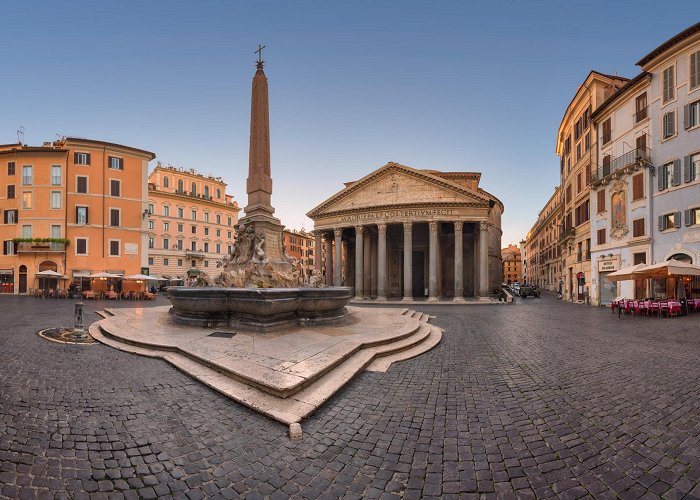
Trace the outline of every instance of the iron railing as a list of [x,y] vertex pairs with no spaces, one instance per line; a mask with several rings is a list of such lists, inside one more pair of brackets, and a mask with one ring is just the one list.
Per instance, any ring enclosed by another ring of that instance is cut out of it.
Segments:
[[597,168],[592,176],[592,181],[595,182],[603,179],[614,173],[631,165],[637,164],[641,164],[641,162],[647,162],[651,160],[651,150],[648,148],[643,148],[636,148],[620,156],[615,158],[608,164]]

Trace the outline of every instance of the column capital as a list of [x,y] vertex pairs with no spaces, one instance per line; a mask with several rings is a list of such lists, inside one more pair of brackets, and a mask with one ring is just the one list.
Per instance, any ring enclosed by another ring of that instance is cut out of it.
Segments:
[[342,237],[343,228],[334,228],[333,231],[335,237],[338,238]]
[[403,222],[403,226],[404,232],[408,232],[412,231],[413,222],[409,222]]
[[439,222],[433,221],[432,221],[428,223],[429,227],[429,230],[432,232],[436,232],[438,229]]
[[355,226],[356,235],[360,235],[363,234],[364,230],[364,226]]
[[482,231],[486,231],[488,228],[488,222],[486,221],[480,221],[479,224],[479,230]]
[[454,221],[454,228],[455,232],[462,232],[464,223],[463,221]]
[[387,228],[387,224],[381,223],[383,224],[377,224],[377,229],[379,234],[383,235],[386,234]]

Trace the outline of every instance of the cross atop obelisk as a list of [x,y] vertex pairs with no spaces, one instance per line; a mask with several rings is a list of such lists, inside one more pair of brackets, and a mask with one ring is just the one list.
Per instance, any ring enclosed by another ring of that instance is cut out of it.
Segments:
[[248,204],[245,208],[245,220],[260,216],[272,217],[274,210],[271,204],[272,183],[270,167],[269,109],[268,104],[268,85],[266,76],[263,70],[262,50],[266,47],[260,44],[255,52],[258,56],[256,72],[253,79],[252,86],[249,161],[249,171],[247,181]]

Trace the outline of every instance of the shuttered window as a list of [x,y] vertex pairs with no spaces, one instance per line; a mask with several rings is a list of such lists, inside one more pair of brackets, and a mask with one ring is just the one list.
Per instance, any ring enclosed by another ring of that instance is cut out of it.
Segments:
[[663,138],[666,139],[671,137],[675,135],[676,132],[675,121],[676,123],[675,116],[676,115],[675,110],[665,113],[663,116]]
[[7,174],[8,176],[12,176],[15,175],[16,167],[16,166],[15,162],[8,162],[7,167]]
[[83,207],[79,206],[77,207],[76,208],[76,223],[79,224],[88,224],[88,207]]
[[675,66],[670,66],[663,71],[663,95],[662,93],[663,104],[675,98]]
[[119,227],[120,225],[120,213],[119,209],[110,209],[110,226],[115,227]]
[[603,144],[606,144],[611,141],[611,120],[609,117],[602,125],[602,138]]
[[643,172],[638,174],[634,175],[632,179],[633,183],[633,195],[632,197],[633,201],[638,200],[644,198],[644,183]]
[[74,163],[78,165],[90,165],[91,163],[91,157],[90,153],[76,152],[74,154]]
[[604,245],[606,242],[606,230],[607,229],[603,228],[597,231],[597,244],[600,245]]
[[76,241],[76,254],[81,255],[86,255],[87,253],[87,239],[85,238],[77,238]]
[[77,193],[85,194],[88,193],[88,178],[84,176],[78,176],[76,179],[76,189]]
[[700,86],[700,51],[690,54],[689,69],[689,76],[690,88],[691,90],[699,86]]
[[633,222],[633,237],[640,237],[645,235],[645,221],[644,217],[639,219],[635,219]]
[[14,199],[15,197],[15,185],[7,185],[7,198],[10,199]]
[[5,210],[4,213],[4,223],[7,224],[16,224],[18,221],[18,210],[16,209],[12,209],[10,210]]
[[110,240],[109,243],[109,255],[112,256],[119,256],[120,254],[120,242],[115,240]]
[[113,179],[111,180],[110,181],[110,195],[113,197],[120,197],[120,186],[121,184],[119,180],[115,180]]
[[636,98],[636,102],[635,104],[636,108],[635,119],[635,123],[638,123],[643,120],[647,118],[647,96],[646,92]]
[[109,156],[108,159],[108,164],[110,169],[123,170],[123,159],[121,158]]
[[606,211],[606,206],[605,189],[600,189],[602,190],[597,191],[597,213],[602,213]]
[[700,101],[696,101],[684,106],[684,128],[687,129],[694,127],[700,124]]

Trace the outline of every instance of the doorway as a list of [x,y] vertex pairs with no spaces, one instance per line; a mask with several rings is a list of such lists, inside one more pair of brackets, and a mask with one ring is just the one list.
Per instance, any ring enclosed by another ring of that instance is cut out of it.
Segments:
[[421,250],[414,250],[412,254],[412,291],[413,297],[425,297],[425,252]]
[[27,294],[27,268],[24,264],[19,267],[18,294]]

